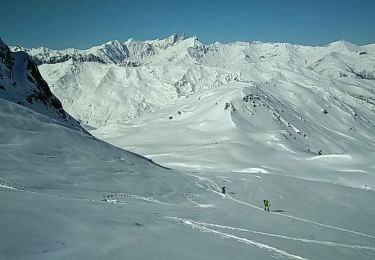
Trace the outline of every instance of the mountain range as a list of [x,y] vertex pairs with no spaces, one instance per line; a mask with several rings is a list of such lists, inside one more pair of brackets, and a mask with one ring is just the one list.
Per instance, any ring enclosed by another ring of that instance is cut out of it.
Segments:
[[[217,158],[222,158],[228,149],[234,154],[229,163],[225,162],[225,170],[244,170],[248,164],[260,164],[260,158],[254,154],[288,155],[295,153],[303,156],[327,154],[345,154],[358,150],[374,152],[375,74],[375,45],[358,46],[342,40],[320,47],[294,45],[286,43],[238,42],[226,44],[218,43],[206,45],[199,42],[197,37],[178,36],[174,34],[167,38],[149,41],[138,41],[131,39],[124,42],[114,41],[85,50],[68,49],[56,51],[43,48],[25,49],[34,59],[40,61],[39,69],[54,93],[59,97],[66,110],[100,138],[105,138],[113,144],[153,158],[159,162],[169,166],[184,165],[184,158],[191,155],[199,147],[208,154],[212,154],[212,160],[204,159],[205,163],[192,163],[198,168],[217,170]],[[235,136],[238,144],[245,144],[246,152],[233,147]],[[94,56],[102,61],[87,61],[89,56]],[[247,154],[244,159],[238,154]],[[200,162],[201,155],[194,159]],[[178,150],[183,147],[184,152]]]

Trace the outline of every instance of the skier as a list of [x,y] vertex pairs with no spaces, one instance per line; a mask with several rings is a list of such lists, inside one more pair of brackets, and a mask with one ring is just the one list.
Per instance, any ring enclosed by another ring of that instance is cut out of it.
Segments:
[[225,194],[225,187],[222,187],[222,193]]
[[268,200],[263,200],[264,206],[264,210],[269,212],[270,211],[269,208],[271,205]]

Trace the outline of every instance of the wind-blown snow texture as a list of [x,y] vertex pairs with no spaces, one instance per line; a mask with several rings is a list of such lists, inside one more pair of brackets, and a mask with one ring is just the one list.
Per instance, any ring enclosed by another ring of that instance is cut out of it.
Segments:
[[[85,124],[97,128],[91,133],[115,145],[141,153],[161,164],[184,171],[164,169],[141,157],[106,144],[85,133],[56,124],[56,120],[0,98],[0,196],[0,258],[13,259],[269,259],[375,259],[375,234],[374,159],[374,46],[356,46],[346,42],[336,42],[324,47],[310,47],[265,43],[243,43],[203,45],[195,38],[179,38],[174,35],[166,39],[144,42],[129,40],[125,43],[113,42],[83,51],[73,50],[53,51],[44,49],[28,50],[40,64],[39,69],[67,110]],[[263,212],[262,199],[271,201],[271,213]],[[227,187],[227,195],[220,194],[222,185]]]

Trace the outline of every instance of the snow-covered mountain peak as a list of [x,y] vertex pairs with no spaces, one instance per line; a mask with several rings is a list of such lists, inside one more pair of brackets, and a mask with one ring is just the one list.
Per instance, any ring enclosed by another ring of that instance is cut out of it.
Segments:
[[101,45],[92,47],[85,50],[71,48],[60,50],[52,50],[44,47],[34,48],[25,48],[18,46],[11,47],[12,51],[25,51],[30,54],[38,65],[43,64],[52,64],[64,62],[70,59],[82,62],[94,62],[118,64],[144,60],[148,62],[150,58],[155,55],[159,56],[163,51],[167,51],[171,47],[178,45],[181,46],[173,51],[178,49],[185,52],[184,48],[194,47],[202,45],[195,36],[187,38],[184,34],[180,38],[177,34],[173,34],[165,38],[147,41],[138,41],[132,38],[129,39],[123,42],[117,40],[109,41]]
[[357,45],[352,43],[345,40],[341,40],[330,43],[327,46],[330,48],[336,51],[341,51],[358,52],[362,50],[362,48],[361,47]]
[[178,37],[176,33],[173,33],[173,34],[163,39],[158,39],[149,41],[145,41],[145,42],[153,45],[158,48],[163,49],[165,49],[173,45],[178,41]]

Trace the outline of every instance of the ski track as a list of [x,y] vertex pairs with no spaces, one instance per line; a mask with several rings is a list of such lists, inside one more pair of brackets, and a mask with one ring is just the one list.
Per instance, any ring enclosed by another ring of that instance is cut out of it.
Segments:
[[106,196],[106,198],[111,197],[122,197],[136,199],[148,202],[151,202],[163,205],[175,205],[173,204],[162,202],[158,200],[154,199],[151,197],[146,197],[132,194],[122,193],[110,193],[110,194]]
[[308,259],[297,255],[295,255],[291,254],[283,250],[261,243],[245,238],[236,236],[232,234],[228,233],[222,232],[202,226],[194,223],[194,221],[186,220],[174,217],[166,217],[166,219],[176,222],[179,222],[191,227],[193,229],[197,229],[202,232],[207,233],[213,234],[219,236],[223,238],[232,239],[238,242],[243,243],[248,245],[252,245],[259,248],[284,256],[288,257],[289,259],[306,260]]
[[[251,207],[255,209],[263,211],[263,208],[257,206],[247,202],[239,200],[235,198],[228,194],[226,195],[219,192],[220,188],[213,180],[207,178],[194,175],[188,174],[202,181],[207,181],[213,189],[204,186],[198,182],[196,182],[196,185],[206,190],[214,193],[221,196],[223,198],[227,197],[233,201],[237,202],[237,203]],[[72,198],[56,195],[45,193],[19,189],[13,187],[3,183],[0,183],[0,188],[2,188],[15,191],[31,193],[41,195],[54,197],[68,199],[98,203],[102,203],[117,204],[123,205],[126,203],[121,201],[115,200],[99,200],[83,198]],[[281,216],[316,225],[328,228],[350,233],[366,237],[375,239],[375,236],[339,227],[333,226],[310,220],[281,213],[275,212],[270,213],[275,214]],[[294,238],[280,235],[265,233],[263,235],[278,237],[292,240],[296,240],[304,242],[313,243],[323,244],[333,246],[340,246],[344,247],[360,249],[375,250],[375,248],[365,246],[355,245],[348,245],[336,243],[328,241],[322,241]],[[162,205],[172,205],[174,204],[165,203],[157,200],[150,197],[146,197],[137,195],[122,193],[111,194],[114,196],[119,196],[123,197],[136,199],[148,202],[156,203]],[[214,206],[211,204],[201,204],[194,202],[190,197],[190,201],[196,206],[198,207],[209,208]],[[237,228],[221,226],[220,225],[216,227],[224,228],[255,233],[259,231],[254,231]],[[207,224],[208,225],[216,225],[214,224]],[[260,231],[259,234],[263,234]]]
[[194,205],[194,207],[203,208],[214,208],[214,205],[212,204],[201,204],[197,202],[194,201],[191,197],[192,196],[186,196],[186,199]]
[[224,181],[229,183],[233,182],[231,180],[245,181],[246,180],[242,178],[232,177],[218,176],[217,178],[223,179]]
[[215,182],[210,179],[203,177],[184,172],[185,174],[193,177],[198,179],[199,180],[203,181],[207,181],[209,186],[210,186],[214,189],[209,189],[209,188],[204,186],[198,182],[195,182],[195,184],[199,187],[203,189],[214,193],[224,198],[226,196],[220,192],[220,188]]
[[[101,203],[116,204],[125,205],[126,203],[122,201],[115,199],[108,199],[108,195],[102,200],[98,200],[85,198],[69,197],[47,193],[28,190],[15,188],[6,184],[2,183],[2,185],[0,182],[0,188],[2,188],[14,191],[34,194],[51,197],[62,199],[66,199],[79,201],[83,201],[93,203]],[[122,193],[119,193],[115,194],[110,194],[114,197],[122,197],[150,202],[162,205],[175,205],[159,201],[150,197],[146,197],[137,195]]]
[[9,190],[22,191],[22,190],[15,188],[7,184],[1,183],[0,184],[0,188],[9,189]]
[[194,183],[199,187],[203,189],[214,193],[222,197],[223,198],[226,196],[220,192],[210,189],[202,185],[198,182]]
[[195,221],[189,219],[175,218],[176,220],[185,221],[189,221],[195,224],[195,225],[199,225],[207,227],[213,227],[232,230],[252,233],[267,236],[280,238],[289,240],[298,241],[306,243],[310,243],[319,244],[327,246],[337,247],[341,247],[353,249],[359,249],[370,250],[375,251],[374,247],[359,245],[353,245],[338,243],[330,241],[324,241],[299,238],[287,236],[264,232],[241,228],[217,224]]
[[[286,214],[276,212],[272,212],[272,214],[274,214],[288,218],[308,223],[313,224],[327,228],[333,229],[358,235],[366,237],[375,239],[375,236],[343,228],[329,225],[318,222]],[[228,194],[226,195],[219,192],[220,189],[218,185],[212,180],[207,178],[194,175],[190,174],[187,175],[189,175],[197,178],[200,180],[206,181],[210,183],[211,185],[215,190],[210,189],[198,183],[196,183],[198,186],[208,191],[210,191],[216,194],[220,194],[223,197],[227,197],[233,201],[262,211],[265,210],[262,208],[247,202],[239,200],[235,198]]]

